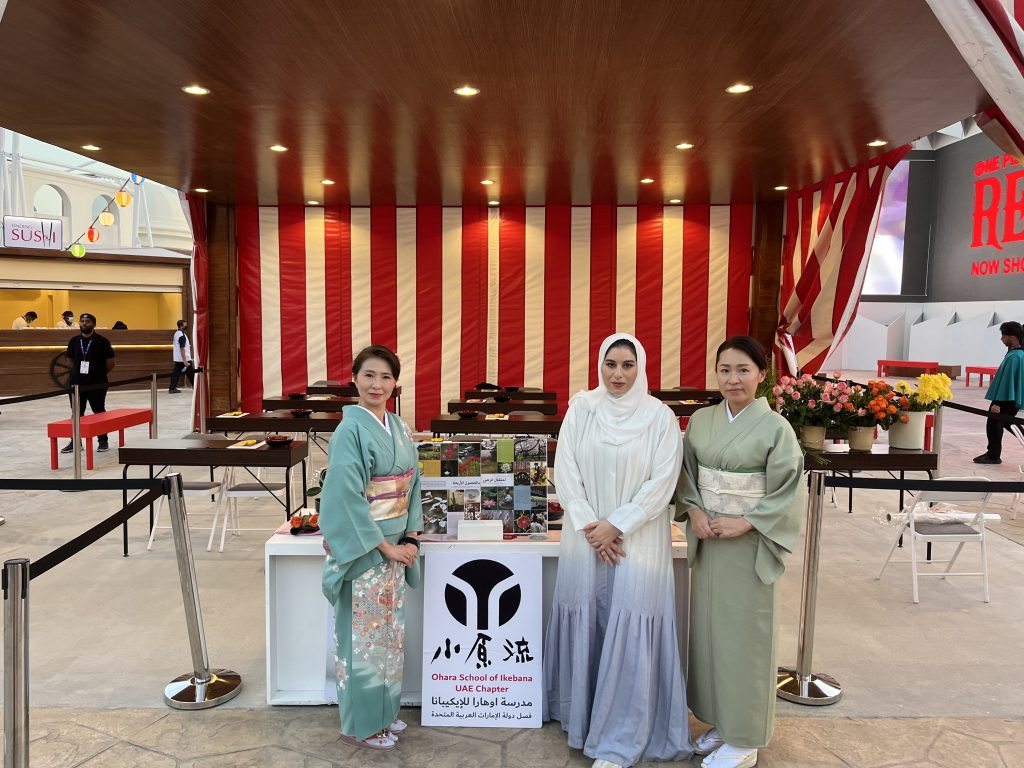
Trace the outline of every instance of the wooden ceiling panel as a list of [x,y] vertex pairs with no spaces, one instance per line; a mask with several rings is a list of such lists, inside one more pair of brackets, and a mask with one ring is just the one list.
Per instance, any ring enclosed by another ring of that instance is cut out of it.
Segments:
[[[276,0],[95,3],[85,0],[22,0],[9,5],[0,27],[0,71],[6,72],[0,125],[75,151],[90,141],[104,148],[95,157],[178,188],[207,187],[220,202],[437,204],[482,203],[492,196],[506,203],[659,203],[676,196],[690,203],[772,199],[775,184],[802,185],[873,156],[866,142],[880,135],[896,146],[975,113],[992,103],[923,2],[792,0],[633,1],[505,0],[500,3],[464,0]],[[483,91],[471,100],[455,96],[451,89],[468,81]],[[739,80],[756,86],[748,95],[731,96],[723,88]],[[198,98],[180,92],[189,83],[201,83],[213,92]],[[697,145],[687,153],[673,149],[682,140]],[[290,147],[282,155],[267,150],[275,142]]]

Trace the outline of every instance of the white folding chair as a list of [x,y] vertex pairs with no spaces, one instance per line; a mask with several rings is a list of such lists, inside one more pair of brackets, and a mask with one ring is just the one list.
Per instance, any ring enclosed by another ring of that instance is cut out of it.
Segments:
[[[1011,424],[1009,430],[1024,448],[1024,429],[1015,424]],[[1016,520],[1019,505],[1022,494],[1017,492],[1014,497],[1013,511],[1011,515],[1011,519]],[[1024,481],[1024,462],[1018,466],[1022,481]]]
[[[238,498],[258,498],[272,495],[283,502],[285,497],[286,484],[282,482],[271,482],[263,481],[259,474],[257,480],[249,482],[234,483],[234,466],[227,471],[223,494],[225,501],[219,551],[223,553],[227,531],[230,526],[233,533],[239,536],[241,531],[261,531],[276,530],[278,525],[271,529],[265,528],[240,528],[237,502]],[[215,517],[208,542],[207,551],[211,551],[217,522]]]
[[[182,481],[183,495],[187,497],[202,497],[211,496],[214,504],[213,517],[210,527],[211,533],[215,530],[221,509],[225,484],[226,470],[222,470],[221,480],[214,479],[209,481]],[[165,497],[161,496],[155,511],[153,527],[147,545],[146,549],[151,551],[158,528],[170,528],[170,526],[160,526],[159,522],[163,507]],[[168,467],[167,471],[169,475],[174,472],[174,467]],[[205,528],[199,528],[195,530],[205,530]]]
[[[986,529],[984,516],[992,493],[987,491],[959,492],[921,491],[905,509],[907,518],[896,534],[885,561],[876,579],[881,579],[889,562],[910,562],[913,584],[913,603],[919,603],[918,577],[982,576],[984,601],[989,603],[989,590],[986,543]],[[979,503],[980,507],[968,522],[941,523],[916,521],[914,516],[927,509],[928,505],[938,502],[954,503],[973,502]],[[957,547],[950,560],[930,560],[929,564],[947,564],[943,572],[919,572],[916,542],[935,543],[956,543]],[[981,572],[953,572],[952,568],[965,544],[971,542],[980,543]],[[892,556],[903,534],[909,534],[910,560],[891,560]],[[936,478],[943,480],[989,481],[987,477],[971,477]]]

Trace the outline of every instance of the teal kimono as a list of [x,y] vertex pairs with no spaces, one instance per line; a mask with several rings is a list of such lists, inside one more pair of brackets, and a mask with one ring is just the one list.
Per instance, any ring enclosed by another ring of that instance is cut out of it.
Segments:
[[[778,599],[777,582],[784,571],[784,559],[798,539],[804,518],[803,455],[792,427],[760,397],[729,422],[724,403],[698,411],[690,420],[685,436],[683,469],[676,493],[676,519],[687,519],[686,534],[691,575],[690,630],[687,700],[695,717],[718,728],[724,741],[738,747],[759,748],[767,745],[773,731],[776,690],[775,649]],[[688,512],[696,506],[712,518],[727,516],[743,517],[754,529],[736,538],[699,540],[693,532]]]
[[322,492],[319,524],[329,550],[324,567],[322,589],[335,611],[335,654],[341,732],[362,740],[384,729],[398,717],[404,660],[404,631],[403,606],[405,585],[419,586],[419,562],[408,568],[383,557],[377,547],[385,540],[395,545],[402,536],[422,529],[417,454],[400,418],[388,412],[390,434],[370,412],[358,406],[346,406],[341,426],[330,440],[328,468]]

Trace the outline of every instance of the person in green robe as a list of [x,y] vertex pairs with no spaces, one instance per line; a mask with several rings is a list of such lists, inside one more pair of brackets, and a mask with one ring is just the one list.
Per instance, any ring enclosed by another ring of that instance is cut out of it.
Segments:
[[791,425],[771,409],[764,398],[755,398],[757,386],[765,377],[768,363],[763,347],[749,336],[727,338],[716,352],[716,374],[724,402],[698,411],[691,417],[684,438],[684,460],[676,495],[676,519],[685,520],[691,578],[689,656],[686,698],[695,717],[714,726],[695,741],[696,753],[705,755],[703,768],[749,768],[757,763],[757,750],[767,745],[773,733],[776,674],[775,650],[778,600],[777,582],[784,570],[784,556],[792,550],[800,534],[803,518],[803,454]]
[[[1003,323],[1000,327],[1001,341],[1007,348],[1007,352],[991,380],[985,398],[991,402],[990,413],[1014,416],[1024,407],[1024,349],[1021,344],[1024,339],[1024,329],[1020,323],[1013,321]],[[972,460],[980,464],[1001,464],[1002,433],[1010,427],[1010,423],[998,419],[990,418],[986,420],[987,451]]]
[[398,718],[405,652],[403,606],[405,587],[419,584],[418,532],[422,530],[417,453],[402,421],[385,407],[396,385],[401,365],[394,352],[377,344],[362,350],[353,361],[352,374],[358,393],[358,404],[344,407],[342,423],[330,441],[327,471],[322,492],[319,522],[327,553],[322,582],[323,592],[334,607],[337,687],[342,740],[350,745],[383,750],[393,750],[406,724]]

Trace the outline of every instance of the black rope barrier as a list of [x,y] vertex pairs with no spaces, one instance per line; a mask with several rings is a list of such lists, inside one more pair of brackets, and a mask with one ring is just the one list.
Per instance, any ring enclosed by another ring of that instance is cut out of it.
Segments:
[[1016,481],[957,480],[943,479],[932,480],[916,479],[892,479],[839,476],[826,476],[823,481],[827,487],[840,488],[854,488],[884,490],[918,491],[969,492],[1009,493],[1024,493],[1024,481]]
[[118,527],[123,525],[136,514],[165,493],[161,483],[161,487],[155,488],[101,522],[37,560],[33,561],[30,567],[30,580],[37,578],[89,546]]
[[135,480],[113,479],[85,479],[81,480],[67,479],[5,479],[0,481],[0,490],[46,490],[69,491],[106,490],[150,490],[162,487],[163,479],[143,479]]
[[[66,389],[59,389],[19,396],[14,396],[0,399],[0,407],[13,404],[69,395],[72,391],[70,387]],[[152,374],[144,376],[110,382],[85,385],[80,385],[79,389],[82,393],[104,389],[108,389],[124,385],[151,381]],[[159,373],[155,374],[157,379],[169,379],[174,373]],[[193,369],[194,373],[205,373],[205,368],[201,366]]]

